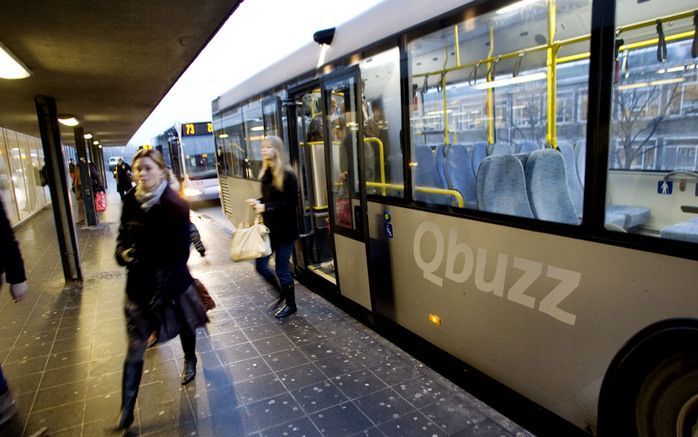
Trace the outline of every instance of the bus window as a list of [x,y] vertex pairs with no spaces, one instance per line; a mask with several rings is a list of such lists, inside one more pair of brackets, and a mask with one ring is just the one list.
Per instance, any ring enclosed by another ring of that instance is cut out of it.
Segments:
[[264,125],[262,115],[262,109],[260,101],[255,101],[244,106],[243,110],[247,159],[248,168],[245,177],[252,179],[257,179],[262,166],[261,148],[261,142],[264,137]]
[[364,125],[365,179],[367,186],[366,193],[402,197],[404,189],[402,148],[400,142],[401,110],[399,48],[394,48],[364,59],[360,63],[363,91],[362,100]]
[[[694,2],[681,1],[649,5],[643,4],[631,4],[619,1],[617,5],[617,53],[613,88],[606,202],[606,228],[613,231],[636,233],[670,239],[698,242],[698,202],[696,183],[698,176],[698,116],[696,103],[698,98],[698,70],[695,57],[691,54],[694,25],[691,11],[695,6]],[[638,21],[645,25],[637,26]]]
[[215,161],[213,138],[211,134],[192,137],[186,137],[181,140],[185,171],[190,180],[213,178],[216,176]]
[[407,47],[410,99],[411,168],[414,200],[426,203],[473,209],[542,220],[578,225],[582,219],[583,192],[576,158],[585,144],[586,112],[580,115],[578,102],[588,81],[589,34],[591,26],[591,0],[567,0],[557,2],[557,7],[549,9],[545,1],[533,3],[524,9],[507,7],[456,23],[409,41]]
[[214,118],[216,151],[220,174],[227,176],[245,177],[248,167],[246,157],[242,120],[242,114],[240,108],[238,107],[224,113],[220,119]]

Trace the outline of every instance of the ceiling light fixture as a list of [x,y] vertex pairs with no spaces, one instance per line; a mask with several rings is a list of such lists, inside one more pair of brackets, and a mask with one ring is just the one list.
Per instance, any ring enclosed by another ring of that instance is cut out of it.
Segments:
[[505,14],[510,12],[515,11],[530,5],[540,0],[522,0],[520,1],[512,4],[508,6],[502,8],[496,11],[496,14]]
[[59,114],[57,117],[58,121],[63,125],[72,127],[76,126],[80,124],[79,120],[74,116],[70,114]]
[[0,78],[7,79],[21,79],[29,77],[31,73],[27,67],[11,52],[0,42]]
[[87,139],[92,139],[93,137],[94,136],[90,133],[86,133],[85,135],[84,133],[84,138]]
[[521,76],[500,79],[488,82],[482,82],[475,85],[474,88],[481,90],[497,87],[500,87],[517,84],[539,80],[547,79],[547,74],[544,72],[539,72],[537,73]]

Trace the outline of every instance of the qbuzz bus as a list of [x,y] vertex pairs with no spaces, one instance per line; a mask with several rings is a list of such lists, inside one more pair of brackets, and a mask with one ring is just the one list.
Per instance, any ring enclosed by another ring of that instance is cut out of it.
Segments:
[[215,150],[212,122],[190,122],[188,123],[177,123],[152,139],[152,144],[154,148],[161,152],[166,164],[181,183],[181,193],[190,201],[197,201],[219,199],[219,187],[216,169]]
[[609,436],[695,436],[698,431],[698,80],[697,4],[692,0],[601,0],[449,1],[386,0],[351,21],[315,34],[316,40],[278,62],[213,101],[213,119],[223,211],[237,225],[248,213],[243,199],[259,196],[260,142],[268,134],[282,137],[299,181],[301,235],[293,259],[300,280],[331,287],[338,302],[355,302],[355,315],[379,326],[389,326],[454,358],[464,368],[474,368],[584,432]]

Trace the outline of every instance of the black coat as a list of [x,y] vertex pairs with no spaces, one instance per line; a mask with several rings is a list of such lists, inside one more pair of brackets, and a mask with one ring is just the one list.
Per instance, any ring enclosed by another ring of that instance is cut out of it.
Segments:
[[[189,205],[168,187],[163,193],[158,204],[151,207],[149,211],[145,212],[135,197],[135,190],[131,190],[124,198],[121,220],[115,255],[118,263],[127,267],[128,271],[127,278],[126,292],[130,299],[140,304],[149,305],[155,296],[163,300],[177,296],[184,292],[193,282],[186,264],[189,256],[190,243],[189,224]],[[124,260],[123,251],[129,248],[135,248],[135,260],[129,263]]]
[[26,278],[23,261],[21,255],[17,241],[15,240],[13,231],[11,227],[0,198],[0,286],[2,283],[2,275],[4,272],[8,283],[15,284],[24,282]]
[[273,184],[271,171],[268,168],[261,179],[262,185],[262,197],[258,200],[265,205],[265,211],[263,215],[264,224],[270,229],[270,241],[272,249],[275,249],[278,245],[295,241],[298,237],[297,215],[298,193],[297,179],[293,172],[285,169],[284,174],[283,191],[279,191]]

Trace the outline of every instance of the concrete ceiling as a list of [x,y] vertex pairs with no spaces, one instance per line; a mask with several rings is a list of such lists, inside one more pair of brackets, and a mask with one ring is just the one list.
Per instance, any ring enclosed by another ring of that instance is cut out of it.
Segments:
[[[0,126],[39,137],[34,95],[46,95],[56,99],[57,112],[78,115],[85,132],[90,132],[106,146],[122,146],[128,141],[199,53],[243,0],[2,0],[0,11],[0,41],[31,70],[32,74],[28,79],[14,80],[0,79]],[[74,144],[72,129],[61,127],[63,143]]]

